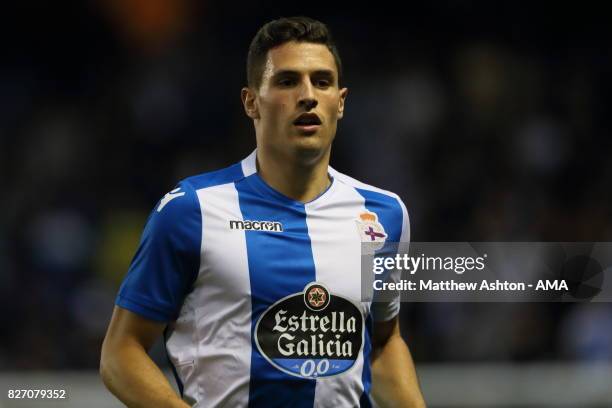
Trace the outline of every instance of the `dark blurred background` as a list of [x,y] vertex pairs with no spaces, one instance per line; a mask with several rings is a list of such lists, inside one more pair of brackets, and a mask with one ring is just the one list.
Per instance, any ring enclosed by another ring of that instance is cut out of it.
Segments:
[[[233,2],[182,0],[100,0],[75,2],[27,2],[5,7],[0,18],[0,192],[0,370],[51,369],[96,369],[101,344],[117,290],[137,246],[146,217],[157,201],[183,177],[233,164],[255,148],[253,125],[243,112],[238,93],[245,82],[245,61],[249,42],[262,23],[281,16],[306,15],[326,21],[334,33],[345,68],[345,84],[349,89],[345,118],[340,123],[332,159],[333,167],[368,183],[397,192],[408,205],[414,241],[612,241],[612,178],[609,104],[611,68],[609,13],[586,3],[444,1],[358,5],[302,3],[291,6],[277,2]],[[612,309],[610,304],[475,304],[403,304],[403,329],[417,364],[439,362],[612,361]]]

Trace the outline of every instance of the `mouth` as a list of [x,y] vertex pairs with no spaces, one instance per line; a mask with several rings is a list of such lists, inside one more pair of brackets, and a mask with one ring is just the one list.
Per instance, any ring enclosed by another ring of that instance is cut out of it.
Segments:
[[294,120],[293,124],[299,129],[305,133],[312,134],[316,132],[320,127],[322,122],[318,116],[314,113],[303,113]]

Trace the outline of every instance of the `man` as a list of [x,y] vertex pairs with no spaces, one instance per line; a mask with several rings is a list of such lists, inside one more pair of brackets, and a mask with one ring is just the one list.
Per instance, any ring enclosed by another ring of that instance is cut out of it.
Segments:
[[[114,313],[102,348],[101,374],[107,387],[128,406],[141,407],[242,407],[338,407],[371,406],[371,395],[383,407],[424,407],[409,351],[399,334],[398,320],[399,300],[388,304],[361,302],[360,253],[362,241],[383,243],[410,239],[407,212],[398,196],[366,185],[337,172],[328,165],[338,119],[342,118],[347,89],[340,88],[341,60],[324,24],[304,17],[274,20],[261,28],[250,46],[247,64],[248,87],[242,89],[243,108],[254,123],[257,148],[248,158],[226,169],[187,178],[161,200],[147,222],[139,248],[119,292]],[[147,351],[162,331],[183,399],[177,396],[157,366],[148,358]]]

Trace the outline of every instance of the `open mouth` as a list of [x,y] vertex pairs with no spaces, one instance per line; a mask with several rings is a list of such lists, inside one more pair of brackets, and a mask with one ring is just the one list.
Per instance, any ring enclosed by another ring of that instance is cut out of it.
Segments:
[[295,120],[294,120],[293,124],[302,130],[308,132],[313,132],[317,130],[321,124],[320,118],[314,113],[303,113]]

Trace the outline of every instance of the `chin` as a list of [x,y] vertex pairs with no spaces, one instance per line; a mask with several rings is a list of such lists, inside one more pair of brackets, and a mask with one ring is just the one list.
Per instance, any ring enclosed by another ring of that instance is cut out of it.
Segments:
[[321,135],[317,134],[311,135],[298,135],[293,141],[293,145],[298,149],[303,149],[312,150],[310,149],[318,150],[325,149],[328,145],[325,140]]
[[310,140],[304,140],[295,144],[294,148],[294,152],[299,159],[305,162],[305,164],[320,160],[323,157],[330,147],[330,143],[324,143],[320,140],[316,141]]

